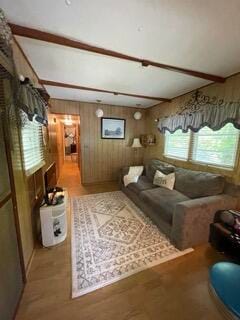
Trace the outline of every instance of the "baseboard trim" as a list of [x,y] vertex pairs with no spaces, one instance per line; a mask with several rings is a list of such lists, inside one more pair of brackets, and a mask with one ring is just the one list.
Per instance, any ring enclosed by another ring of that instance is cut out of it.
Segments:
[[23,283],[23,287],[20,294],[19,298],[14,311],[12,319],[15,320],[17,315],[18,310],[21,302],[22,298],[25,288],[25,283]]
[[[15,320],[16,318],[17,313],[22,299],[26,284],[27,280],[25,283],[23,280],[23,287],[20,294],[19,299],[16,306],[13,314],[13,318],[11,319]],[[33,250],[29,260],[25,269],[26,279],[28,278],[29,272],[31,268],[32,263],[35,253],[35,248],[33,248]]]
[[26,277],[27,279],[30,271],[33,259],[34,258],[36,249],[34,247],[33,250],[29,260],[26,267]]

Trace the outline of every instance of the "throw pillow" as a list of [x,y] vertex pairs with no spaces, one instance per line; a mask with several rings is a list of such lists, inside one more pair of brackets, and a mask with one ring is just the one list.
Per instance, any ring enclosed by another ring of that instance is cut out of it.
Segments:
[[146,165],[146,175],[149,179],[152,183],[153,182],[154,176],[156,172],[156,170],[158,170],[165,174],[169,174],[175,171],[175,167],[174,166],[169,164],[165,162],[163,162],[159,160],[150,160]]
[[166,175],[160,171],[158,170],[157,170],[154,176],[153,184],[158,186],[163,187],[168,189],[173,190],[175,182],[175,174],[174,172]]
[[144,167],[142,166],[131,166],[129,169],[128,174],[123,177],[124,185],[126,187],[131,183],[137,183],[138,181],[139,176],[141,176],[144,169]]

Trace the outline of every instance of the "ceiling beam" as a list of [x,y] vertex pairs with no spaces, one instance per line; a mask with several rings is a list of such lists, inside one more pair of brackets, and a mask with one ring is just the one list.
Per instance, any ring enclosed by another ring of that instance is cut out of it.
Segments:
[[128,55],[118,52],[94,46],[75,40],[70,39],[65,37],[31,28],[9,23],[11,29],[13,34],[16,35],[33,39],[52,43],[56,44],[70,47],[103,55],[130,61],[140,63],[143,67],[151,66],[156,67],[170,71],[179,73],[215,82],[223,83],[225,80],[223,77],[201,72],[178,67],[165,64]]
[[159,97],[155,97],[142,95],[129,93],[125,93],[116,91],[112,91],[101,89],[94,88],[90,87],[86,87],[78,85],[68,84],[70,83],[64,83],[52,81],[47,80],[39,79],[39,83],[43,85],[50,86],[60,87],[65,88],[75,89],[89,91],[105,93],[116,95],[128,96],[130,97],[146,99],[151,100],[155,100],[165,102],[171,102],[171,99],[163,98]]

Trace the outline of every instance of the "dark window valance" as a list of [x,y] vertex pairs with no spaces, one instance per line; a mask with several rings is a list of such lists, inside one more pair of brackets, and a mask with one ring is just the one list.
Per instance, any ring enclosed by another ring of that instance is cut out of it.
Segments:
[[34,117],[34,119],[44,125],[48,124],[47,123],[47,114],[46,110],[47,106],[47,102],[43,99],[39,92],[37,88],[33,87],[33,86],[29,81],[28,79],[24,79],[26,80],[20,84],[19,89],[19,99],[21,102],[19,106],[27,115],[29,120],[32,121]]
[[182,112],[165,118],[159,119],[158,124],[158,128],[161,133],[168,131],[173,134],[176,130],[180,129],[184,132],[188,132],[188,128],[194,132],[198,132],[201,128],[206,126],[210,128],[215,131],[220,129],[228,123],[232,123],[236,129],[240,129],[240,101],[232,102],[226,102],[215,97],[211,98],[207,96],[204,96],[201,92],[197,91],[186,105],[182,107]]
[[[32,121],[34,117],[34,119],[44,125],[48,124],[47,123],[47,114],[46,110],[47,106],[47,101],[43,97],[44,90],[36,88],[31,84],[28,78],[21,82],[17,73],[14,62],[13,58],[11,42],[12,42],[12,35],[11,30],[8,25],[6,18],[2,9],[0,7],[0,79],[9,79],[12,93],[12,97],[7,100],[6,104],[0,111],[5,112],[6,110],[9,114],[11,108],[15,108],[18,114],[22,115],[21,110],[27,115],[28,119]],[[19,125],[24,125],[24,120],[20,118]]]

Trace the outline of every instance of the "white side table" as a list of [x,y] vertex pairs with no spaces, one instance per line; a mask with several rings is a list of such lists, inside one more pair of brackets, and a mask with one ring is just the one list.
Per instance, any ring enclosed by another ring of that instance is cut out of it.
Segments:
[[45,205],[40,208],[41,234],[42,232],[42,243],[44,247],[50,247],[58,244],[62,242],[66,239],[67,233],[67,215],[68,199],[68,195],[66,190],[64,190],[64,202],[60,204],[56,205],[49,206]]

